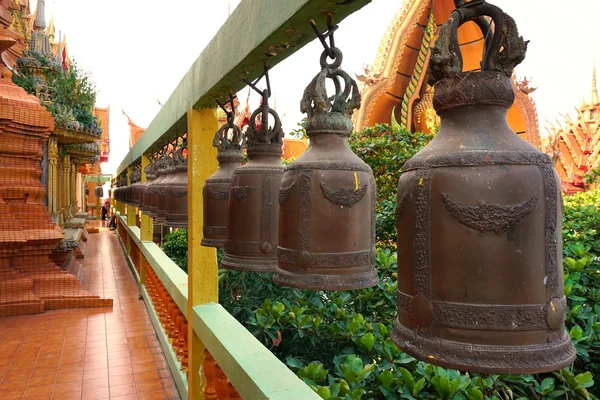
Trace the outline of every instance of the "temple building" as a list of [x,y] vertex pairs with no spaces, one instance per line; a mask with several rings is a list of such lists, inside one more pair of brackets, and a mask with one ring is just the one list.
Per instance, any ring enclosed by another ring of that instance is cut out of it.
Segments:
[[[39,0],[35,16],[29,15],[29,5],[27,0],[0,0],[0,111],[0,132],[2,139],[0,149],[0,208],[3,216],[1,246],[4,250],[0,252],[0,315],[13,315],[37,313],[50,309],[81,307],[104,307],[112,305],[112,299],[103,299],[81,288],[80,264],[77,260],[84,259],[87,239],[86,221],[78,211],[76,198],[79,166],[98,161],[100,129],[95,127],[87,128],[73,121],[59,121],[50,109],[55,100],[48,84],[50,77],[61,73],[61,62],[55,58],[50,40],[46,32],[45,13],[45,0]],[[17,82],[33,82],[33,93],[27,93]]]
[[[355,130],[381,123],[397,123],[412,131],[433,132],[439,124],[439,118],[432,107],[433,88],[427,84],[427,74],[430,55],[439,28],[448,18],[455,7],[453,0],[407,0],[395,16],[381,42],[375,61],[364,68],[364,73],[357,77],[362,85],[361,90],[363,105],[354,115]],[[526,80],[519,81],[514,78],[515,102],[508,114],[508,120],[511,128],[523,138],[539,148],[541,144],[535,105],[529,95],[534,90]],[[461,27],[457,33],[462,53],[465,71],[476,71],[480,69],[480,63],[483,51],[483,35],[475,23],[469,22]]]
[[583,192],[589,188],[585,180],[585,175],[600,167],[600,97],[598,93],[596,69],[594,64],[591,85],[590,94],[576,110],[577,114],[575,118],[566,115],[564,120],[556,125],[549,123],[549,144],[550,150],[556,161],[555,166],[561,180],[563,191],[567,193]]

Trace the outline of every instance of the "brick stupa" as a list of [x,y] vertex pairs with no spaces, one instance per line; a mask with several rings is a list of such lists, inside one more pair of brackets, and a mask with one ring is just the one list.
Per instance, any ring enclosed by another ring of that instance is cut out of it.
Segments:
[[[12,74],[3,61],[2,54],[16,42],[14,33],[7,28],[9,21],[6,13],[2,12],[4,18],[0,18],[0,216],[0,303],[0,316],[39,313],[49,309],[84,307],[103,307],[112,306],[112,299],[101,299],[95,295],[80,288],[78,278],[66,272],[51,261],[50,254],[64,235],[62,229],[51,221],[47,207],[43,204],[45,189],[41,182],[41,162],[44,152],[43,147],[54,128],[54,121],[51,115],[40,103],[38,99],[12,83]],[[0,11],[5,11],[5,0],[0,0]]]

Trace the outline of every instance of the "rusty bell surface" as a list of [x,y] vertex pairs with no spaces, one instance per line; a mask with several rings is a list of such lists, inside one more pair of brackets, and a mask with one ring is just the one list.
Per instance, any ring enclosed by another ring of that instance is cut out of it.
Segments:
[[164,155],[161,155],[154,164],[154,170],[155,178],[152,183],[148,186],[147,191],[148,204],[146,208],[146,212],[150,217],[155,218],[157,217],[157,211],[159,199],[158,190],[165,178],[165,166],[166,160]]
[[140,205],[139,204],[140,211],[147,214],[149,203],[149,199],[148,195],[149,189],[156,177],[154,171],[155,163],[152,163],[145,167],[146,181],[143,185],[143,189],[142,191]]
[[[351,116],[354,110],[360,106],[360,94],[356,83],[347,73],[340,69],[342,54],[338,49],[332,48],[336,56],[332,64],[327,65],[325,51],[321,59],[321,71],[305,90],[301,105],[301,111],[307,113],[307,131],[310,141],[307,151],[294,162],[286,167],[279,193],[279,229],[278,267],[273,280],[281,285],[318,290],[348,290],[370,287],[378,284],[378,276],[375,270],[375,219],[376,185],[371,168],[352,152],[348,144],[348,138],[352,130]],[[336,93],[330,100],[326,91],[326,79],[335,80]]]
[[176,151],[175,162],[175,170],[174,177],[167,188],[166,203],[166,210],[165,225],[176,228],[185,228],[188,224],[188,187],[187,164],[187,159],[183,153],[185,147],[181,147]]
[[155,182],[157,178],[156,170],[157,166],[157,161],[153,161],[150,165],[146,167],[146,182],[142,198],[142,203],[140,206],[140,211],[147,215],[149,214],[151,199],[150,193],[151,189]]
[[232,176],[236,168],[240,167],[243,161],[243,135],[239,126],[234,124],[234,113],[229,112],[227,116],[227,123],[218,129],[213,140],[213,145],[218,151],[217,159],[219,163],[217,171],[207,179],[203,191],[204,220],[203,229],[203,238],[201,243],[203,246],[221,248],[225,246],[227,219],[227,211],[229,199],[229,189]]
[[[434,107],[441,118],[440,130],[430,144],[405,164],[399,183],[397,205],[398,255],[398,317],[391,337],[401,349],[423,361],[453,369],[498,374],[524,374],[552,371],[570,365],[575,357],[575,352],[564,326],[566,303],[564,292],[561,240],[562,202],[559,181],[550,158],[517,136],[507,124],[506,115],[515,98],[510,77],[515,66],[523,60],[527,44],[519,37],[514,21],[499,9],[485,3],[453,12],[449,20],[442,28],[431,59],[431,83],[435,83]],[[500,36],[484,30],[487,49],[481,72],[463,72],[456,32],[458,27],[469,20],[476,20],[479,26],[488,26],[484,16],[491,17]]]
[[157,187],[157,195],[158,199],[157,204],[157,210],[155,219],[157,223],[164,223],[166,220],[166,209],[167,193],[170,185],[175,177],[177,164],[174,152],[171,152],[166,156],[165,161],[164,170],[163,168],[164,178]]
[[131,181],[132,183],[131,188],[132,198],[131,202],[134,206],[138,207],[140,202],[141,184],[141,170],[138,166],[132,173]]
[[[225,255],[221,265],[228,269],[259,272],[273,272],[277,264],[279,207],[278,196],[284,167],[281,163],[283,132],[280,119],[274,110],[269,108],[265,96],[263,96],[263,107],[254,111],[250,119],[247,135],[247,146],[248,162],[234,171],[230,186],[225,247]],[[269,112],[275,118],[274,126],[267,128]],[[255,120],[261,113],[262,123],[260,130],[256,127]]]

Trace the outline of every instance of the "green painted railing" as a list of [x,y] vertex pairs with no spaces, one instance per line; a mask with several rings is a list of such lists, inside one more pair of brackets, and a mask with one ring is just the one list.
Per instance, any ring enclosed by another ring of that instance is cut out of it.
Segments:
[[188,275],[184,274],[152,241],[153,221],[146,215],[140,215],[140,229],[134,227],[139,211],[133,206],[115,202],[115,208],[128,218],[118,217],[119,236],[138,282],[182,397],[190,399],[316,399],[320,398],[218,304],[218,272],[215,249],[201,247],[203,214],[202,191],[205,181],[216,169],[216,153],[212,146],[212,140],[218,125],[214,102],[242,89],[245,85],[241,79],[252,80],[261,75],[265,64],[272,68],[314,39],[315,35],[309,23],[313,18],[322,31],[326,30],[326,16],[332,15],[335,22],[339,22],[372,0],[243,0],[195,61],[142,136],[119,165],[115,179],[125,173],[130,176],[136,164],[142,165],[142,184],[146,179],[144,170],[155,152],[186,132],[188,155]]

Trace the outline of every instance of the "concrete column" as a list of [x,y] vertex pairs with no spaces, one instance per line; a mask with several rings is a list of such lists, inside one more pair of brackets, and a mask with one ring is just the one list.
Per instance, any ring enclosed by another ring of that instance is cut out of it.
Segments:
[[217,151],[212,145],[214,134],[218,128],[216,109],[205,108],[200,110],[193,109],[187,112],[188,176],[188,308],[187,312],[189,357],[188,388],[188,400],[203,398],[202,385],[206,383],[206,378],[199,376],[204,358],[204,346],[193,329],[193,306],[213,302],[218,303],[218,269],[215,249],[201,246],[201,241],[203,233],[203,198],[202,193],[205,182],[217,169]]

